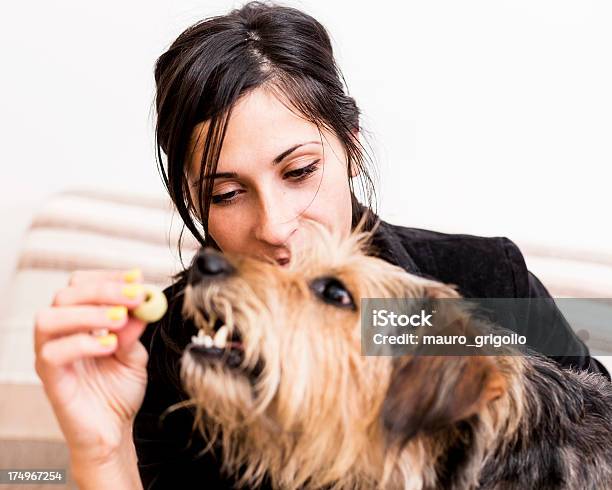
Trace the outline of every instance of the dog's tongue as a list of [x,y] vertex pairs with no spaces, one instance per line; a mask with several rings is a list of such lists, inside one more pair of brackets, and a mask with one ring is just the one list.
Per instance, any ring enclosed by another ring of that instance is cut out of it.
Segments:
[[236,341],[228,341],[226,345],[232,348],[243,350],[243,347],[242,342]]

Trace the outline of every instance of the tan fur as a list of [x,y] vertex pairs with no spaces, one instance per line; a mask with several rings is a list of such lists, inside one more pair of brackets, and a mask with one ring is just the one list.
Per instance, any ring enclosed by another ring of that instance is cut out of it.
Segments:
[[[275,487],[290,490],[302,487],[344,489],[409,489],[436,488],[436,474],[433,464],[449,442],[442,437],[418,435],[402,447],[390,446],[380,421],[381,409],[389,388],[391,376],[398,366],[391,357],[361,356],[359,298],[433,297],[438,298],[459,297],[453,287],[408,274],[402,269],[366,253],[370,234],[358,230],[345,240],[313,223],[313,231],[319,235],[312,247],[302,251],[292,250],[292,260],[288,268],[242,256],[225,256],[238,272],[225,280],[185,289],[184,314],[210,334],[212,329],[200,312],[221,312],[230,330],[236,328],[241,332],[245,353],[244,366],[253,368],[260,357],[265,361],[264,369],[253,387],[245,376],[218,363],[213,365],[203,363],[186,352],[181,363],[182,381],[196,408],[195,426],[208,438],[221,437],[224,469],[234,473],[243,464],[247,466],[242,481],[247,487],[258,484],[267,472]],[[524,395],[520,381],[522,358],[509,356],[483,360],[498,375],[477,406],[462,407],[479,413],[482,422],[478,429],[478,450],[484,455],[502,439],[516,438]],[[340,279],[352,293],[358,310],[342,309],[317,300],[307,285],[310,279],[331,275]],[[444,369],[445,360],[441,357],[431,369]],[[453,388],[442,385],[430,388],[444,391]],[[462,323],[470,318],[454,312]]]

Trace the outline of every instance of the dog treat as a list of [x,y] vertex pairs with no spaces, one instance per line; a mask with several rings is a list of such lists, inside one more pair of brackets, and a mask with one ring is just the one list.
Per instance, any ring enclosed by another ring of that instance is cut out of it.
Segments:
[[144,284],[145,296],[145,300],[143,303],[133,310],[132,315],[137,318],[148,323],[151,323],[161,319],[167,310],[168,305],[167,300],[162,290],[150,284]]

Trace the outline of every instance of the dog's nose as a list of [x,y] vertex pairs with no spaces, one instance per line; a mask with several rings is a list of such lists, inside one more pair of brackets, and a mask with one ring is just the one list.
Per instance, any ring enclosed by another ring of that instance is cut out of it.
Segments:
[[232,266],[223,255],[215,251],[204,249],[199,252],[191,269],[189,276],[189,281],[192,285],[204,279],[220,278],[231,274],[234,270]]

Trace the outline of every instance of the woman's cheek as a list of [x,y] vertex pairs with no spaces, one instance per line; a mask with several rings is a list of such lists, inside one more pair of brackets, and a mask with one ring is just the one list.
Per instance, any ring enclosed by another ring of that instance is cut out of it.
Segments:
[[325,199],[325,195],[329,192],[325,187],[325,182],[323,169],[320,169],[316,174],[303,183],[292,193],[294,197],[292,200],[295,204],[295,208],[297,213],[303,212],[307,207],[315,205],[322,195]]
[[242,232],[245,219],[244,213],[240,213],[234,203],[228,206],[218,205],[211,205],[209,216],[209,231],[215,241],[223,251],[230,251],[235,247],[236,243],[241,243]]

